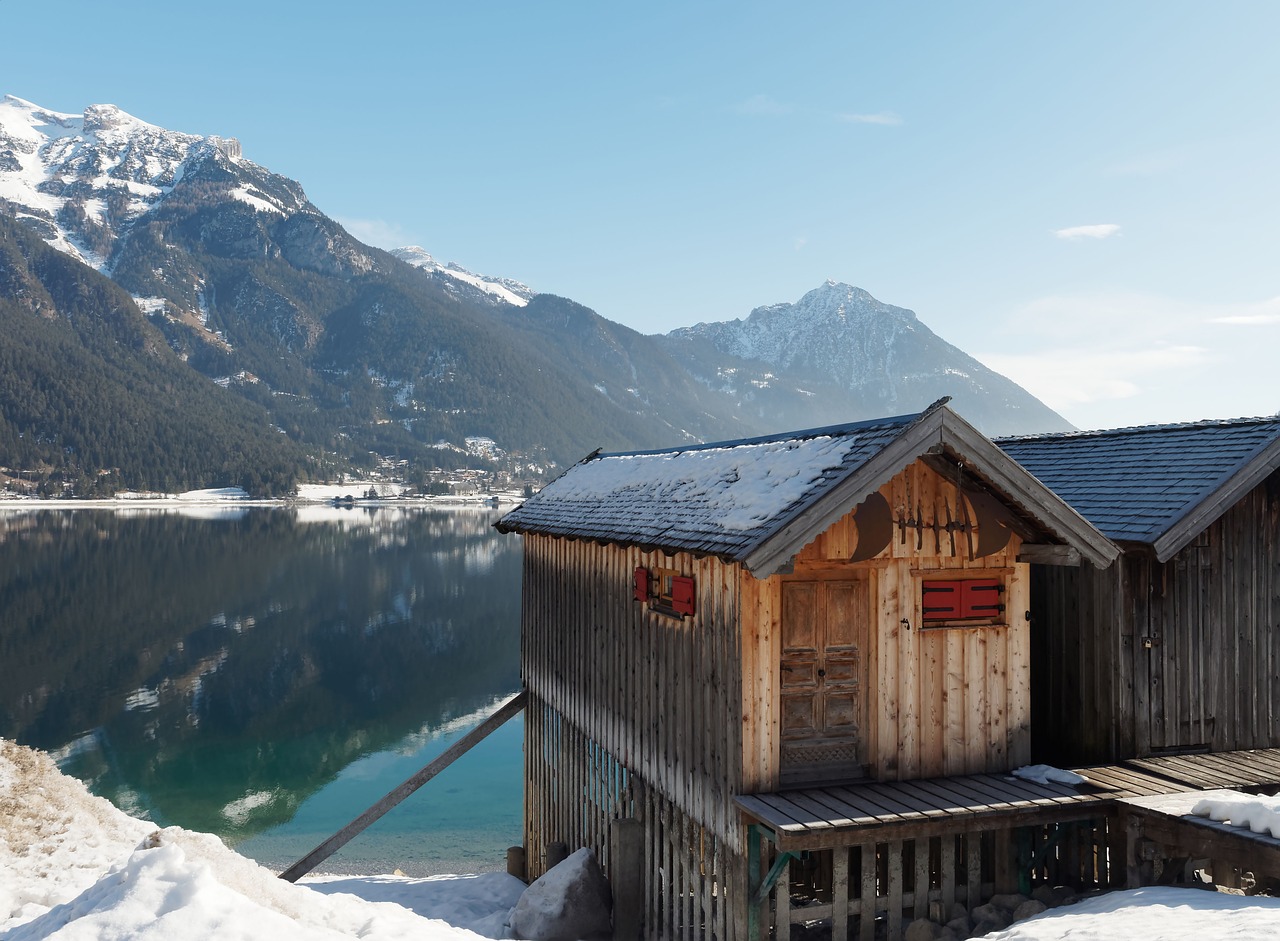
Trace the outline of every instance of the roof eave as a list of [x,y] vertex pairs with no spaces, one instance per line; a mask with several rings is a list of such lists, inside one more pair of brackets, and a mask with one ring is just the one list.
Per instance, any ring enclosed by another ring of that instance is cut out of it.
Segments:
[[906,427],[900,436],[813,502],[799,508],[787,522],[741,555],[740,560],[755,578],[767,578],[784,568],[797,553],[839,518],[936,445],[946,447],[981,471],[982,475],[1045,530],[1079,552],[1084,559],[1103,569],[1121,553],[1118,547],[1066,503],[969,423],[945,406],[923,414],[919,420]]
[[1080,551],[1082,559],[1099,568],[1107,568],[1120,554],[1119,547],[1058,495],[984,435],[957,414],[948,411],[944,419],[949,436],[948,446],[956,447],[959,454],[973,462],[985,478],[1041,527],[1064,544]]
[[940,409],[907,426],[898,437],[812,502],[801,506],[780,527],[740,554],[738,559],[755,578],[766,579],[784,568],[802,548],[831,526],[833,522],[886,483],[919,455],[921,443],[933,433]]
[[1280,435],[1261,448],[1220,485],[1193,506],[1170,527],[1150,543],[1161,563],[1168,561],[1217,520],[1246,494],[1259,485],[1280,466]]

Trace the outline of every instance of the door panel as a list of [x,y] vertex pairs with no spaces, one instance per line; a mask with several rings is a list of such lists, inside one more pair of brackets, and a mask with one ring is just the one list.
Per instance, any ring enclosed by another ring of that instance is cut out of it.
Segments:
[[864,723],[865,662],[862,654],[868,632],[868,600],[866,580],[822,581],[791,580],[782,583],[782,653],[780,681],[782,706],[782,777],[784,785],[858,778],[863,774],[861,733]]

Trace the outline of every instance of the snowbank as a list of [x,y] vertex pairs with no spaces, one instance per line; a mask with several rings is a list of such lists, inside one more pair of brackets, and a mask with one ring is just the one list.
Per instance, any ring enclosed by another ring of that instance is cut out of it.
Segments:
[[1112,892],[1056,909],[1018,923],[1005,930],[985,935],[986,941],[1118,941],[1122,939],[1140,939],[1148,941],[1274,941],[1280,934],[1280,899],[1241,896],[1191,888],[1150,887],[1135,890]]
[[1207,796],[1196,803],[1191,812],[1196,815],[1250,830],[1255,833],[1266,833],[1275,838],[1280,838],[1280,796],[1266,797],[1253,797],[1243,794],[1225,797],[1226,792],[1214,792],[1212,796]]
[[472,941],[482,936],[464,925],[502,938],[508,913],[523,884],[503,873],[474,879],[324,879],[314,888],[282,882],[271,872],[226,848],[216,837],[175,828],[160,829],[122,813],[105,800],[90,795],[80,782],[62,775],[49,757],[0,739],[0,932],[7,941],[39,939],[156,939],[213,937],[250,940],[355,938],[390,941],[411,937],[425,941]]

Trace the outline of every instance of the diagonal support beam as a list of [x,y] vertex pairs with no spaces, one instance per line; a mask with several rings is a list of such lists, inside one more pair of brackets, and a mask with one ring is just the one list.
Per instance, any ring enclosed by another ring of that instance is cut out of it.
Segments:
[[487,718],[478,726],[453,744],[444,752],[378,801],[358,817],[280,874],[279,878],[292,882],[305,875],[432,778],[523,709],[526,703],[527,692],[521,691]]

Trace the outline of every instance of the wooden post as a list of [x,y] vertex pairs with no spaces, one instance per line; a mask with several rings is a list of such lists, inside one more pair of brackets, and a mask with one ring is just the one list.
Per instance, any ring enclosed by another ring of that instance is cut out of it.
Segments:
[[507,849],[507,870],[509,874],[523,881],[527,880],[526,853],[524,846],[512,846]]
[[568,844],[563,841],[552,841],[547,844],[546,850],[545,871],[549,871],[557,865],[565,860],[569,855]]
[[610,883],[613,895],[613,938],[617,941],[639,941],[642,936],[645,891],[644,852],[644,832],[642,822],[633,818],[611,820],[609,827],[610,849]]
[[521,710],[526,703],[526,693],[521,691],[470,732],[451,746],[443,753],[377,802],[358,817],[280,874],[279,878],[292,882],[309,872],[428,781]]

